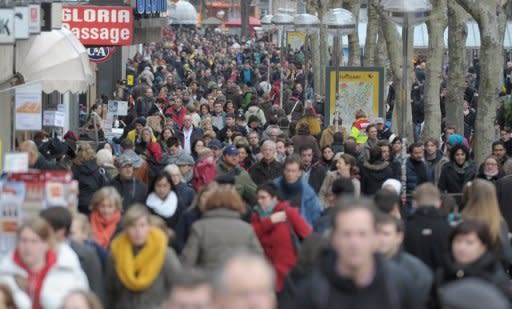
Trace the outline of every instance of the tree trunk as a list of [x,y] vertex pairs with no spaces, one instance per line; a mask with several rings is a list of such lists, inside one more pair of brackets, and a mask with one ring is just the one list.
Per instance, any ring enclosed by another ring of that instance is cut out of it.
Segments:
[[374,64],[378,66],[385,66],[386,62],[388,58],[388,54],[386,46],[386,42],[382,28],[383,27],[379,27],[378,32],[377,46],[374,52],[375,52],[374,59]]
[[456,127],[457,132],[463,132],[464,128],[463,119],[463,104],[465,85],[466,49],[460,46],[466,46],[467,33],[466,20],[467,14],[461,6],[454,0],[448,0],[448,23],[448,62],[447,91],[445,100],[446,114],[446,126],[452,125]]
[[[310,36],[310,44],[312,68],[314,73],[313,76],[313,90],[315,95],[324,93],[324,88],[322,88],[322,77],[321,54],[319,37],[319,33],[315,33]],[[315,14],[317,10],[314,1],[310,0],[307,6],[307,13],[311,14]],[[321,19],[321,16],[318,17]]]
[[364,52],[364,66],[374,66],[375,62],[377,46],[377,34],[379,31],[379,17],[377,11],[373,5],[374,0],[368,0],[368,10],[367,8],[368,16],[367,29],[365,45]]
[[427,60],[426,76],[427,76],[424,88],[424,101],[425,121],[423,134],[423,138],[439,138],[441,131],[440,89],[442,66],[442,62],[444,50],[444,32],[447,22],[447,4],[446,0],[433,0],[432,3],[433,8],[430,19],[425,23],[427,24],[429,39],[429,54]]
[[491,150],[491,146],[495,136],[494,125],[496,116],[497,96],[500,91],[500,83],[503,66],[503,35],[499,32],[504,26],[506,22],[505,5],[509,4],[510,0],[506,1],[501,7],[497,7],[495,1],[456,0],[460,5],[475,19],[479,26],[481,40],[480,57],[480,72],[479,101],[477,115],[475,132],[476,142],[474,150],[475,159],[478,163],[483,162],[485,156],[489,154]]
[[[326,73],[325,69],[329,64],[328,38],[327,30],[325,26],[321,26],[319,31],[320,35],[319,37],[320,41],[320,72],[318,72],[320,75],[320,86],[319,84],[320,93],[326,95],[325,91],[326,87]],[[329,4],[329,0],[319,0],[318,18],[322,21],[324,16],[327,12],[328,6]],[[314,73],[317,74],[317,72]]]
[[241,8],[240,6],[241,14],[241,37],[247,39],[249,36],[249,1],[251,0],[241,0]]
[[359,40],[358,29],[360,9],[360,4],[361,6],[360,0],[345,0],[342,7],[350,11],[351,11],[355,18],[356,24],[354,32],[348,36],[348,49],[349,51],[348,66],[361,66],[360,44]]

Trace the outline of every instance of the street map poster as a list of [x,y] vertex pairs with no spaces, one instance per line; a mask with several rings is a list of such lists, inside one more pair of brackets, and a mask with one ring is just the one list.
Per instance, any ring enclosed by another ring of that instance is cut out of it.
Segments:
[[305,43],[306,37],[306,33],[304,32],[291,31],[287,32],[287,46],[290,46],[292,50],[299,50]]
[[326,69],[326,91],[325,120],[332,124],[337,111],[341,117],[345,128],[350,129],[355,119],[355,114],[359,109],[363,110],[371,121],[378,117],[384,117],[385,113],[384,102],[384,67],[343,67],[339,68],[339,85],[338,100],[336,97],[336,68],[330,67]]

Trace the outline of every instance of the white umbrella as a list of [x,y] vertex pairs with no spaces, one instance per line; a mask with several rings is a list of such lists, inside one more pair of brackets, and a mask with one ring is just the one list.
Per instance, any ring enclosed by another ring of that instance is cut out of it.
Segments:
[[85,48],[73,34],[68,30],[62,29],[49,32],[41,32],[41,34],[24,41],[18,41],[16,51],[16,71],[23,76],[25,81],[30,81],[41,80],[43,85],[43,91],[49,93],[56,91],[61,93],[70,92],[74,93],[87,91],[88,87],[93,82],[93,77],[87,52]]

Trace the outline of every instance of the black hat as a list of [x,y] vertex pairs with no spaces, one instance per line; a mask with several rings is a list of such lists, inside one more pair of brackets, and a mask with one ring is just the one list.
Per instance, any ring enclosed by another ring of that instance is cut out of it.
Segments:
[[46,159],[52,160],[54,159],[58,159],[67,154],[69,149],[68,144],[65,143],[57,139],[54,138],[44,143],[40,146],[39,151],[43,154]]

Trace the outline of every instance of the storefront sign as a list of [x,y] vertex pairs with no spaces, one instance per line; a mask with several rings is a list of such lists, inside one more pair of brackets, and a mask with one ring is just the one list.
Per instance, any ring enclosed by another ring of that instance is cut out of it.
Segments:
[[15,42],[14,29],[14,9],[0,9],[0,44],[12,44]]
[[69,5],[64,5],[62,11],[62,26],[72,32],[80,41],[84,46],[114,46],[131,45],[133,37],[133,14],[130,7],[114,6]]
[[167,0],[135,0],[135,5],[137,14],[159,14],[166,13],[167,11]]
[[91,47],[87,48],[89,59],[91,62],[96,63],[102,63],[107,61],[110,60],[116,49],[116,47],[112,47],[105,46],[101,47]]
[[15,23],[14,27],[15,33],[15,39],[28,39],[29,37],[29,7],[27,6],[21,6],[19,7],[15,7],[15,17],[14,21]]
[[28,130],[39,131],[42,127],[42,83],[34,83],[27,85],[17,87],[15,91],[15,118],[16,130]]
[[41,32],[41,9],[40,5],[32,4],[34,5],[29,5],[29,14],[28,18],[29,28],[29,33],[32,34],[37,34]]

